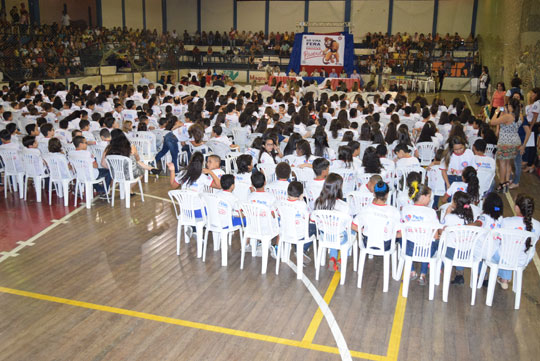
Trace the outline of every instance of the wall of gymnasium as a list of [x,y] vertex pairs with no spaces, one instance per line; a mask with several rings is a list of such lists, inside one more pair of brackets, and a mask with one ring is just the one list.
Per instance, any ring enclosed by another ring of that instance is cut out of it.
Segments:
[[[38,2],[41,22],[48,23],[59,20],[61,11],[54,6],[48,6],[49,3],[56,4],[68,3],[68,8],[78,3],[80,8],[92,6],[92,10],[101,8],[101,14],[95,14],[95,23],[99,17],[105,27],[125,26],[131,28],[142,28],[172,31],[174,29],[181,33],[185,30],[192,33],[198,30],[229,31],[234,25],[238,30],[275,32],[296,31],[298,23],[302,21],[321,22],[336,22],[351,21],[357,42],[368,32],[387,32],[430,33],[434,30],[442,34],[457,32],[466,37],[476,25],[473,21],[474,4],[483,0],[278,0],[81,0],[28,0],[29,5]],[[343,28],[327,27],[309,28],[308,31],[325,32],[343,31]],[[7,11],[15,4],[19,4],[21,0],[5,0]]]

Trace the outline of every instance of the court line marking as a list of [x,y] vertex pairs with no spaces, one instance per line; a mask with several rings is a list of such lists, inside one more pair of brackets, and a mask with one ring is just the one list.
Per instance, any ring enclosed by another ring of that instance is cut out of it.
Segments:
[[[302,277],[302,281],[311,294],[318,306],[318,308],[301,342],[307,344],[312,344],[313,340],[321,322],[323,317],[325,318],[331,331],[341,356],[342,360],[352,360],[351,353],[339,326],[332,312],[329,307],[329,303],[334,294],[340,279],[340,275],[337,271],[333,277],[323,298],[310,280],[304,275]],[[295,273],[297,272],[296,267],[290,260],[287,260],[287,264]]]
[[407,298],[402,297],[402,293],[403,283],[401,283],[395,310],[391,333],[387,351],[387,355],[386,360],[397,361],[398,359],[399,352],[403,329],[405,312],[406,310]]
[[473,109],[470,102],[469,101],[468,96],[465,94],[461,94],[463,95],[465,99],[469,109],[472,111],[473,111]]
[[[145,197],[147,197],[160,200],[170,202],[168,203],[172,203],[171,199],[166,198],[158,196],[150,195],[152,194],[146,194],[146,193],[142,195]],[[140,195],[142,193],[134,192],[135,194]]]
[[[15,295],[50,302],[111,313],[180,326],[222,334],[289,346],[339,355],[340,353],[339,349],[335,347],[317,344],[308,343],[301,341],[250,332],[196,322],[184,320],[142,312],[91,303],[87,302],[52,296],[10,288],[0,287],[0,293]],[[355,351],[351,351],[351,356],[371,360],[386,360],[385,356],[366,353]]]
[[[510,192],[506,192],[505,195],[508,202],[509,203],[513,214],[516,215],[515,209],[515,204],[510,194]],[[533,256],[533,261],[539,275],[540,275],[540,259],[536,251],[535,252]]]
[[56,220],[51,220],[52,224],[50,225],[33,236],[24,241],[20,241],[16,242],[18,246],[9,251],[0,252],[0,263],[11,257],[15,257],[19,255],[19,251],[28,246],[32,246],[35,244],[34,241],[58,226],[67,223],[66,221],[71,217],[79,212],[86,207],[83,202],[78,208],[70,212],[60,219]]
[[[309,325],[303,338],[303,341],[312,343],[323,317],[326,316],[323,310],[319,307],[316,312],[311,321],[310,325]],[[333,277],[328,287],[323,299],[324,303],[328,306],[336,290],[340,280],[340,272],[335,272]]]

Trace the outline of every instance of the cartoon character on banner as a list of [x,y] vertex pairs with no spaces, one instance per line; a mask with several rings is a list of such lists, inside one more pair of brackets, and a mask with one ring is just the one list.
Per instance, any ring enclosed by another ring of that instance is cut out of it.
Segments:
[[339,43],[333,39],[329,37],[325,37],[325,48],[327,48],[323,50],[323,57],[324,55],[323,62],[324,64],[335,63],[339,63],[339,56],[338,52],[339,48]]

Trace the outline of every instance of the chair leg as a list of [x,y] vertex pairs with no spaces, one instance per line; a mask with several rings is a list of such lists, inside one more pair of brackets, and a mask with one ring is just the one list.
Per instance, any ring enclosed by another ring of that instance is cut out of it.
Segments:
[[75,184],[74,197],[74,206],[77,207],[78,197],[78,190],[80,185],[78,181],[77,180]]
[[471,270],[471,286],[470,284],[472,294],[471,299],[471,305],[472,307],[475,303],[476,293],[477,287],[476,289],[478,278],[478,264],[473,264],[473,266]]
[[280,247],[279,245],[276,257],[276,263],[275,272],[277,276],[279,273],[279,268],[281,259],[284,255],[284,249],[285,245],[284,242],[280,242]]
[[115,193],[116,185],[116,181],[113,181],[112,186],[111,202],[111,206],[114,207]]
[[[255,258],[256,256],[257,240],[248,238],[248,239],[250,243],[251,248],[251,252],[252,258]],[[247,243],[246,244],[247,246]]]
[[359,255],[358,265],[358,269],[357,271],[358,273],[357,288],[361,288],[362,284],[364,267],[365,265],[366,256],[366,252],[364,250],[360,250]]
[[353,251],[353,271],[356,272],[357,272],[358,266],[358,244],[357,240],[355,240],[352,245]]
[[203,225],[202,223],[198,223],[196,226],[196,233],[197,253],[197,258],[201,258],[202,256],[203,244],[202,239]]
[[403,256],[399,255],[398,258],[399,259],[398,262],[397,269],[394,275],[394,280],[399,281],[403,273],[403,270],[405,261]]
[[228,241],[229,235],[227,232],[223,232],[220,237],[221,243],[221,250],[222,266],[227,266],[228,260]]
[[303,244],[299,245],[297,245],[297,249],[296,253],[297,257],[297,279],[302,279],[303,275]]
[[444,269],[443,290],[443,302],[447,302],[448,300],[448,296],[450,281],[451,274],[453,266],[451,261],[449,261],[444,263]]
[[396,252],[393,252],[391,255],[391,262],[392,272],[391,274],[393,279],[396,279],[397,265],[397,256]]
[[[205,262],[206,258],[206,248],[208,237],[209,232],[208,228],[204,231],[203,232],[203,238],[202,242],[203,246],[202,245],[203,250],[202,255],[202,261]],[[215,232],[212,232],[213,239],[215,239]]]
[[429,299],[430,301],[434,299],[434,295],[435,279],[437,270],[436,265],[437,261],[432,261],[428,264],[430,264],[430,268],[429,291]]
[[437,287],[440,283],[440,280],[442,264],[443,263],[441,259],[438,259],[436,263],[436,272],[435,285],[437,285]]
[[348,249],[342,249],[341,252],[342,256],[341,263],[340,285],[344,285],[346,277],[347,266],[348,258]]
[[261,274],[266,274],[268,261],[268,257],[270,240],[268,239],[269,240],[264,239],[266,240],[262,240],[262,263]]
[[412,265],[412,259],[409,257],[405,257],[404,261],[403,276],[403,281],[402,296],[405,298],[409,297],[408,296],[408,291],[410,283],[410,277]]
[[[51,205],[52,198],[52,194],[53,182],[51,181],[49,181],[49,188],[48,186],[49,195],[48,199],[49,201],[49,205]],[[58,190],[57,188],[57,192],[58,194]]]
[[479,275],[477,284],[477,288],[482,288],[484,277],[485,279],[486,269],[487,271],[487,266],[486,262],[482,262],[482,267]]
[[245,251],[246,243],[248,240],[246,236],[244,234],[244,236],[240,238],[241,246],[241,260],[240,269],[243,269],[245,256]]
[[319,277],[322,255],[324,248],[325,247],[319,247],[316,254],[314,254],[315,258],[316,276],[316,280],[319,280]]
[[130,208],[131,190],[131,184],[128,182],[124,182],[123,186],[125,195],[125,204],[126,208]]
[[22,174],[17,176],[19,191],[19,198],[22,199],[25,195],[25,190],[24,192],[25,186],[24,188],[25,181],[27,178]]
[[23,193],[24,191],[24,199],[26,202],[27,198],[27,193],[28,181],[28,177],[25,177],[24,186]]
[[496,282],[498,271],[498,267],[496,266],[490,266],[489,280],[488,285],[488,289],[486,297],[486,305],[488,306],[492,306],[492,304]]
[[89,209],[91,208],[92,201],[93,195],[93,187],[91,183],[87,182],[86,184],[85,182],[86,201],[86,208]]
[[519,271],[515,271],[516,276],[514,278],[513,282],[515,285],[515,298],[514,309],[518,310],[520,307],[520,302],[522,286],[523,272],[522,270],[517,270]]
[[138,182],[140,193],[142,203],[143,201],[144,203],[144,195],[142,185],[142,183],[139,178]]
[[34,178],[34,186],[36,194],[36,200],[39,204],[41,202],[42,194],[42,179],[41,177],[38,177]]
[[[213,232],[213,248],[214,252],[218,251],[220,248],[221,242],[221,233],[217,232]],[[217,236],[214,235],[218,234],[217,235]]]
[[388,292],[389,279],[390,269],[390,255],[386,252],[383,256],[383,292]]
[[179,222],[177,225],[177,255],[180,255],[180,250],[181,238],[181,234],[182,226]]
[[65,182],[61,185],[63,186],[62,192],[63,190],[64,202],[64,206],[67,207],[69,203],[69,182]]

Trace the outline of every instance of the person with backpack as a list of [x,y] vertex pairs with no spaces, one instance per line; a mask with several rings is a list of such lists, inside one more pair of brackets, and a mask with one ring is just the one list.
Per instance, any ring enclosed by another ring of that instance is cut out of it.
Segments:
[[524,96],[521,88],[522,80],[516,75],[511,81],[511,88],[506,92],[505,97],[505,104],[508,104],[509,100],[514,97],[515,97],[521,101],[525,100],[524,99]]

